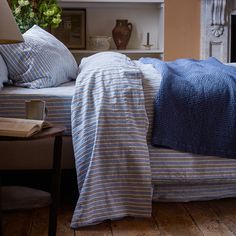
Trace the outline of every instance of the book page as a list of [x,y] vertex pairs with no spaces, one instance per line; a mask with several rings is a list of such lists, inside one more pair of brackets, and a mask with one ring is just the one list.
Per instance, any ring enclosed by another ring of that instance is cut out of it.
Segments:
[[52,124],[48,122],[46,122],[42,120],[19,119],[17,118],[6,118],[0,117],[0,135],[5,136],[11,136],[24,137],[28,137],[38,132],[43,128],[48,128],[52,126]]

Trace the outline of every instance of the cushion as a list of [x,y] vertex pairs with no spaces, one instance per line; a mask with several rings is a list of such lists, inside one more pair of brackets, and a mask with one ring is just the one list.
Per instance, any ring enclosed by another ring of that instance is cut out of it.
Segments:
[[107,52],[100,52],[92,55],[88,57],[84,57],[81,61],[79,68],[81,70],[87,68],[88,68],[89,71],[90,67],[92,69],[96,67],[97,68],[110,65],[122,65],[127,66],[127,64],[131,64],[135,65],[130,58],[123,54],[116,52],[111,52],[105,51]]
[[36,25],[23,34],[25,42],[17,44],[0,45],[0,51],[7,65],[10,79],[13,81],[14,85],[23,87],[34,88],[54,87],[73,79],[76,79],[78,72],[78,66],[73,56],[66,46],[52,35]]
[[8,81],[8,72],[6,64],[1,55],[0,56],[0,89],[4,88],[3,87],[3,83]]

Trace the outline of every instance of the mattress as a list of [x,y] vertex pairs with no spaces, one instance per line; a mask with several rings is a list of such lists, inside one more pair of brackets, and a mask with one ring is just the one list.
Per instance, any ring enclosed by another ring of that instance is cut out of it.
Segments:
[[74,91],[74,87],[75,81],[74,81],[63,84],[58,87],[38,89],[31,89],[12,86],[5,86],[0,92],[0,117],[6,117],[25,118],[25,100],[40,99],[46,101],[46,105],[48,110],[48,114],[46,120],[54,124],[54,125],[65,126],[66,130],[65,134],[70,136],[71,132],[71,102]]

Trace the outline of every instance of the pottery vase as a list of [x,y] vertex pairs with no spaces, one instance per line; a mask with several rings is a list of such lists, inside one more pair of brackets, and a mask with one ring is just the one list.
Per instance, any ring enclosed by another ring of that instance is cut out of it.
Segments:
[[132,29],[132,24],[127,22],[129,21],[128,20],[120,19],[121,20],[116,20],[116,25],[112,31],[112,33],[113,39],[115,43],[118,50],[125,50],[129,41],[131,35]]

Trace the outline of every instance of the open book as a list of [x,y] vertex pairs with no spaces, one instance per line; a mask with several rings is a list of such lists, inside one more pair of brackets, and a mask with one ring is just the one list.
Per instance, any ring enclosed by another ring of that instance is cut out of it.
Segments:
[[52,127],[52,124],[48,122],[41,120],[20,119],[18,118],[6,118],[0,117],[0,135],[3,136],[23,137],[29,137],[39,132],[44,128],[47,128]]

